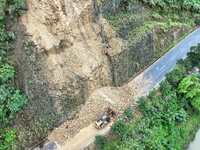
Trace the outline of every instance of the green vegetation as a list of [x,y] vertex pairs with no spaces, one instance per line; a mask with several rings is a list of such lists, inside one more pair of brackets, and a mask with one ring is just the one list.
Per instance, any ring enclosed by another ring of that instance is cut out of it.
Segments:
[[95,144],[96,144],[98,149],[102,149],[105,145],[103,145],[107,143],[107,139],[105,137],[101,136],[96,136]]
[[185,99],[189,100],[191,104],[196,110],[200,112],[200,81],[199,76],[195,75],[190,75],[192,76],[185,77],[180,83],[178,88],[180,93],[184,95]]
[[[111,57],[111,63],[113,66],[114,77],[116,85],[120,85],[125,82],[129,79],[148,66],[158,59],[187,35],[199,24],[199,20],[200,16],[197,12],[185,9],[181,10],[170,7],[160,8],[157,4],[153,7],[149,4],[144,2],[141,0],[116,0],[112,1],[101,1],[102,11],[104,16],[116,32],[119,37],[123,40],[122,51]],[[128,68],[128,70],[125,69],[121,70],[121,68]],[[119,60],[115,61],[117,57]]]
[[22,12],[22,8],[24,8],[25,4],[26,3],[22,0],[0,0],[0,150],[8,150],[12,149],[12,147],[15,141],[16,137],[16,133],[15,129],[11,127],[13,119],[14,119],[16,115],[22,108],[26,103],[27,101],[26,96],[22,95],[20,91],[15,89],[14,87],[14,83],[13,83],[15,72],[14,67],[9,64],[7,56],[9,51],[12,50],[12,44],[15,39],[15,34],[7,29],[6,24],[8,17],[12,19],[19,16]]
[[[103,150],[180,150],[184,149],[193,137],[194,137],[195,133],[199,127],[200,117],[200,72],[194,71],[194,67],[199,68],[200,66],[200,45],[191,48],[191,52],[188,53],[188,57],[184,60],[180,60],[177,65],[177,66],[172,72],[167,75],[166,80],[161,83],[159,88],[154,90],[146,97],[142,97],[139,102],[138,106],[140,111],[142,115],[137,118],[138,119],[133,119],[128,122],[125,120],[123,116],[113,125],[112,130],[112,138],[108,138],[98,137],[97,147]],[[127,113],[127,109],[125,113]]]
[[[126,5],[128,5],[134,2],[141,2],[146,4],[151,7],[159,8],[163,10],[164,9],[174,9],[184,11],[199,12],[200,10],[200,1],[198,0],[115,0],[117,1],[113,1],[113,3],[117,3],[121,5],[120,7],[123,9],[130,8]],[[109,0],[97,0],[98,4],[101,4],[106,2]]]
[[[105,17],[114,28],[120,36],[128,41],[128,47],[132,45],[143,37],[145,33],[149,33],[150,32],[154,29],[159,27],[164,33],[165,33],[171,29],[175,28],[186,27],[190,28],[195,26],[195,24],[199,24],[199,22],[200,16],[195,12],[190,12],[186,10],[182,11],[178,11],[177,9],[173,10],[174,7],[169,7],[169,10],[167,9],[168,3],[164,2],[165,3],[167,3],[162,7],[164,8],[159,9],[158,4],[163,3],[163,1],[165,0],[159,0],[161,1],[155,0],[121,0],[119,4],[114,4],[118,6],[117,11],[111,9],[109,10],[105,10],[104,15]],[[143,8],[140,3],[141,1],[148,4],[147,6],[152,5],[155,7],[151,8],[147,7]],[[122,9],[124,6],[124,4],[128,5],[126,11],[126,9]],[[179,7],[181,7],[181,4],[175,2],[175,4]]]
[[[133,45],[142,40],[147,33],[150,33],[157,30],[161,33],[158,34],[166,34],[170,31],[183,28],[189,30],[185,32],[187,32],[192,29],[195,25],[199,25],[200,21],[200,16],[197,11],[200,6],[200,0],[182,0],[184,1],[176,0],[119,0],[115,1],[112,1],[113,5],[113,9],[104,9],[103,13],[105,17],[113,27],[118,34],[127,42],[126,48],[130,49]],[[166,52],[171,45],[168,43],[168,47],[160,49],[160,46],[155,48],[159,49],[155,57],[158,58],[164,53]],[[99,0],[99,3],[103,3],[100,5],[105,5],[109,2],[105,0]],[[184,35],[183,33],[179,38]],[[171,42],[177,42],[172,40]],[[144,8],[144,4],[146,4]]]
[[187,10],[195,12],[199,12],[200,10],[200,1],[198,0],[141,0],[145,3],[153,7],[161,7],[159,8],[164,9],[168,8],[172,9]]

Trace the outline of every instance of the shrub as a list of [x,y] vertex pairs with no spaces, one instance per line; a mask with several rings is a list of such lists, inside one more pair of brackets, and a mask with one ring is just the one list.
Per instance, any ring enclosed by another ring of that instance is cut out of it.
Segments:
[[97,149],[102,150],[102,149],[105,145],[107,143],[107,139],[103,136],[96,136],[95,139],[95,144],[97,148]]
[[196,110],[200,111],[200,80],[198,76],[196,75],[192,75],[185,77],[180,83],[178,87],[179,92],[184,95],[186,99],[190,101],[192,105]]
[[124,119],[119,119],[119,121],[118,119],[114,125],[113,125],[111,129],[113,133],[117,135],[121,138],[125,138],[129,132],[129,130],[127,129],[129,129],[127,125],[123,120]]
[[0,127],[7,124],[9,121],[10,120],[15,117],[16,113],[21,110],[24,105],[25,105],[27,101],[26,97],[21,94],[19,90],[15,90],[15,89],[5,85],[1,85],[3,86],[0,86]]
[[183,1],[177,0],[141,0],[145,3],[151,6],[152,7],[160,7],[162,9],[177,9],[181,10],[183,9],[188,10],[192,12],[199,12],[200,10],[200,1],[196,0],[181,0]]
[[168,81],[173,87],[177,87],[179,82],[180,82],[180,80],[184,78],[187,74],[187,71],[185,67],[180,65],[176,66],[176,68],[168,74],[166,76],[167,83]]
[[200,18],[196,18],[195,20],[195,24],[199,26],[200,24]]
[[26,1],[22,0],[9,0],[8,3],[8,8],[7,8],[9,11],[11,16],[13,17],[17,17],[21,15],[22,15],[22,14],[26,8]]
[[6,129],[4,130],[0,130],[0,150],[11,150],[16,138],[16,131],[13,129]]
[[200,58],[200,44],[197,45],[199,46],[193,46],[188,54],[188,58],[187,59],[191,62],[192,66],[192,67],[199,66],[200,66],[200,60],[199,62]]
[[191,103],[194,108],[198,111],[200,112],[200,98],[198,97],[197,97],[194,99],[193,100]]
[[21,11],[23,7],[24,9],[25,4],[25,0],[0,0],[0,150],[8,150],[12,149],[12,147],[15,141],[16,137],[16,133],[14,129],[10,128],[9,127],[17,113],[21,110],[26,103],[27,101],[26,97],[18,90],[15,89],[13,84],[13,80],[15,73],[14,67],[13,67],[8,63],[7,52],[8,52],[13,49],[12,44],[15,39],[15,35],[13,32],[7,31],[6,24],[6,19],[10,17],[14,17],[12,19],[16,16],[20,15],[22,11]]
[[0,83],[4,83],[10,79],[12,79],[14,76],[15,72],[13,67],[7,64],[4,64],[0,66]]
[[170,94],[171,96],[172,90],[172,85],[166,80],[160,83],[160,92],[161,92],[163,97],[165,98],[169,96]]
[[124,111],[123,115],[129,119],[132,119],[133,117],[133,109],[130,107],[129,107]]

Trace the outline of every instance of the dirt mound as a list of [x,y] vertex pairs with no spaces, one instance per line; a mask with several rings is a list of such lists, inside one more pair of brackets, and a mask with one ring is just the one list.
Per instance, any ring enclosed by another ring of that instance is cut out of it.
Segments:
[[61,145],[65,143],[69,138],[71,138],[79,132],[83,128],[88,126],[92,123],[94,123],[98,116],[101,114],[109,107],[116,111],[118,115],[122,113],[125,108],[129,105],[131,100],[130,97],[126,91],[122,89],[118,88],[104,87],[106,88],[101,88],[93,92],[89,98],[86,102],[81,108],[80,110],[72,120],[67,121],[58,128],[57,128],[49,135],[48,139],[51,141],[55,141]]

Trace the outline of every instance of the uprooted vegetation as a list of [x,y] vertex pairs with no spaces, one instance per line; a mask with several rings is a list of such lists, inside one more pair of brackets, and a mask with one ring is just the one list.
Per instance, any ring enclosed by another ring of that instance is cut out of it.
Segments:
[[166,80],[161,83],[159,88],[154,90],[146,97],[142,97],[139,102],[138,106],[140,111],[142,115],[135,120],[133,116],[128,122],[124,120],[124,117],[120,118],[112,127],[112,134],[114,134],[111,139],[101,137],[97,137],[96,141],[98,149],[105,150],[111,150],[115,149],[120,150],[125,149],[136,150],[153,150],[157,149],[168,150],[170,149],[181,150],[185,148],[194,136],[199,127],[199,123],[200,119],[199,115],[200,111],[200,98],[199,100],[200,92],[200,73],[198,68],[200,67],[200,45],[191,48],[191,52],[188,53],[188,57],[184,60],[180,60],[177,65],[175,69],[166,76]]

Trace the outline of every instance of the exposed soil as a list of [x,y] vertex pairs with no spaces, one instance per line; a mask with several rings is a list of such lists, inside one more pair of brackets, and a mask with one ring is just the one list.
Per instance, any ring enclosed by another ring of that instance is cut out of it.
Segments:
[[[146,95],[162,81],[167,73],[173,68],[174,68],[178,60],[185,57],[191,46],[193,46],[197,44],[200,38],[199,34],[200,30],[199,28],[189,35],[183,40],[162,57],[158,60],[152,65],[127,84],[121,87],[117,88],[102,88],[97,90],[92,94],[90,98],[94,97],[96,99],[95,104],[91,105],[92,107],[87,106],[85,110],[84,108],[80,112],[80,118],[78,117],[74,119],[77,123],[82,122],[84,123],[84,125],[80,125],[78,130],[78,134],[77,134],[66,139],[66,142],[60,142],[59,139],[52,139],[54,141],[60,144],[61,149],[66,150],[78,150],[83,149],[87,146],[94,141],[96,135],[100,134],[101,135],[105,135],[109,130],[113,122],[108,126],[102,130],[98,130],[94,128],[94,124],[93,124],[95,120],[89,117],[90,115],[93,116],[97,111],[100,115],[103,111],[102,107],[113,107],[113,109],[121,114],[123,109],[130,105],[135,106],[136,103],[139,97]],[[77,129],[77,124],[75,123],[72,128]],[[103,101],[105,105],[100,105],[99,101]],[[84,128],[84,127],[89,121],[91,124]],[[56,130],[52,132],[51,137],[56,132]],[[85,119],[81,120],[82,113]],[[170,63],[166,64],[170,58],[171,59]],[[61,133],[65,130],[60,129]],[[132,95],[127,93],[134,93]],[[83,128],[80,130],[80,126]],[[57,138],[62,138],[58,136],[57,136]],[[87,118],[90,118],[88,121]],[[83,120],[86,119],[86,122]],[[98,114],[95,115],[98,116]]]
[[81,107],[81,109],[77,115],[71,120],[69,120],[64,123],[58,128],[53,131],[49,136],[49,140],[51,141],[55,141],[61,145],[71,138],[84,128],[87,127],[96,120],[99,115],[103,113],[106,109],[108,107],[112,108],[114,110],[120,115],[126,107],[130,104],[131,100],[131,97],[124,90],[117,88],[113,88],[110,87],[106,88],[102,88],[95,91],[93,93],[89,98],[86,103],[86,104]]
[[96,135],[105,135],[109,130],[112,123],[106,127],[102,130],[98,130],[94,128],[94,123],[100,114],[104,112],[107,107],[110,107],[117,112],[118,115],[121,115],[125,109],[129,106],[135,107],[136,105],[134,100],[141,96],[145,95],[149,89],[149,87],[144,88],[140,88],[140,85],[144,85],[146,82],[146,85],[150,85],[150,81],[145,81],[144,77],[142,72],[140,75],[127,84],[123,86],[118,88],[112,87],[107,87],[99,89],[94,91],[80,111],[74,119],[66,122],[61,126],[53,131],[49,136],[48,139],[55,142],[64,150],[78,150],[82,147],[86,147],[94,141]]
[[[99,13],[96,5],[96,1],[90,0],[83,0],[79,1],[75,0],[27,0],[28,4],[28,11],[22,18],[22,23],[26,32],[29,36],[29,40],[33,41],[35,49],[23,49],[21,38],[27,38],[19,36],[16,54],[17,61],[17,65],[19,72],[18,77],[22,87],[30,99],[29,104],[17,119],[17,125],[20,131],[19,138],[20,144],[26,147],[38,141],[46,135],[48,131],[56,126],[60,126],[50,133],[48,139],[57,143],[62,146],[66,145],[65,141],[69,141],[78,133],[82,134],[91,130],[91,135],[88,133],[88,138],[93,137],[95,132],[101,132],[94,129],[92,125],[96,119],[107,107],[111,107],[120,115],[128,105],[134,105],[133,95],[142,96],[150,87],[146,87],[141,91],[140,85],[150,81],[145,81],[142,75],[121,87],[110,87],[119,84],[114,84],[114,82],[124,82],[129,80],[135,72],[131,65],[135,66],[134,57],[143,58],[138,53],[143,55],[143,48],[148,53],[153,53],[153,37],[148,35],[144,35],[144,39],[138,42],[139,50],[137,46],[132,50],[123,49],[123,40],[119,38],[105,19]],[[70,118],[71,113],[78,109],[77,114]],[[150,47],[146,47],[146,43],[150,43]],[[80,137],[80,143],[84,139]],[[109,128],[108,126],[105,131]]]

